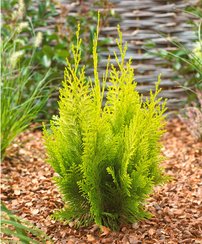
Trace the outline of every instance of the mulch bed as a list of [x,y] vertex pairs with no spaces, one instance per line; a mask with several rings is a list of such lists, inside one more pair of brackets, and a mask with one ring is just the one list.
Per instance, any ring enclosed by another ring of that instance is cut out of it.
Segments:
[[142,243],[166,243],[170,244],[183,243],[202,243],[202,209],[201,205],[202,195],[201,187],[202,181],[202,143],[196,142],[192,136],[188,133],[184,125],[177,119],[173,119],[168,122],[167,131],[163,138],[163,147],[162,152],[167,158],[163,164],[165,171],[173,178],[170,182],[164,185],[155,188],[154,192],[148,202],[147,207],[154,216],[149,220],[145,220],[132,225],[122,226],[119,232],[113,232],[104,227],[101,233],[96,225],[76,230],[68,225],[55,221],[50,218],[51,213],[56,209],[62,207],[63,203],[56,187],[51,179],[54,173],[50,166],[44,162],[46,157],[43,143],[41,131],[32,132],[28,131],[20,135],[16,141],[9,150],[8,155],[2,163],[1,198],[8,208],[18,215],[29,220],[48,234],[55,243],[65,243],[69,244],[78,243],[122,243],[127,244],[131,243],[135,244]]

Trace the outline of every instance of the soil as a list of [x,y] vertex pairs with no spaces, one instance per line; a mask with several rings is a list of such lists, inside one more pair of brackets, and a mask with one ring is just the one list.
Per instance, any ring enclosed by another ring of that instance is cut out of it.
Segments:
[[165,243],[169,244],[184,243],[202,243],[202,206],[201,202],[202,198],[202,142],[196,142],[186,129],[186,127],[177,119],[168,120],[167,131],[162,139],[163,143],[162,154],[167,157],[163,165],[167,174],[172,177],[169,183],[155,188],[153,193],[149,199],[146,208],[154,215],[151,219],[128,225],[122,226],[119,232],[113,232],[104,227],[101,232],[96,225],[76,230],[70,225],[52,220],[50,217],[54,210],[62,207],[63,203],[59,193],[52,180],[54,173],[50,166],[45,162],[46,156],[43,144],[42,135],[40,131],[27,131],[19,136],[8,152],[8,155],[2,163],[1,198],[5,205],[16,214],[30,221],[43,230],[50,236],[54,243],[65,243],[69,244],[78,243],[121,243],[125,244],[156,243]]

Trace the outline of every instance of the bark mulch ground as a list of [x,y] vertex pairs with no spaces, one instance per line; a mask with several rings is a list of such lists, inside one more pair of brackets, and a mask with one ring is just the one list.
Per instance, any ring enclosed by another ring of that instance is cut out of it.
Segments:
[[122,226],[119,232],[111,232],[105,227],[101,233],[95,225],[88,228],[77,230],[66,224],[55,221],[50,218],[50,214],[56,209],[62,207],[63,203],[56,187],[51,179],[54,173],[50,166],[45,163],[45,153],[42,140],[42,136],[40,131],[31,132],[27,131],[20,136],[10,149],[8,155],[2,164],[2,171],[1,198],[8,208],[18,215],[29,220],[37,226],[44,230],[52,239],[56,243],[65,243],[69,244],[78,243],[121,243],[127,244],[131,243],[135,244],[142,243],[166,243],[170,244],[181,243],[202,243],[202,204],[201,206],[202,194],[201,182],[202,174],[202,143],[196,142],[193,138],[187,131],[184,125],[178,119],[174,119],[168,122],[167,131],[163,138],[163,147],[162,152],[167,158],[163,164],[167,173],[172,176],[172,180],[163,186],[156,187],[146,206],[154,216],[149,220],[145,220],[132,225]]

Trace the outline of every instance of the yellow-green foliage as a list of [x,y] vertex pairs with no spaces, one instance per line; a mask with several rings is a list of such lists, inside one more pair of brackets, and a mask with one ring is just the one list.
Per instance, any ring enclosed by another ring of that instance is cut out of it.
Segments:
[[[71,46],[74,57],[73,65],[67,59],[67,66],[64,73],[63,87],[60,91],[59,116],[55,116],[51,121],[51,130],[44,129],[44,136],[50,164],[59,175],[55,179],[63,196],[65,208],[54,215],[58,218],[73,222],[78,226],[84,226],[94,222],[99,225],[105,225],[115,230],[122,222],[134,222],[150,215],[144,209],[144,201],[155,185],[163,181],[164,177],[159,164],[162,160],[160,153],[161,146],[159,140],[163,132],[164,122],[165,101],[160,105],[161,98],[157,98],[159,91],[159,80],[156,84],[156,92],[150,92],[150,99],[144,101],[135,89],[134,75],[131,60],[124,62],[127,46],[122,44],[122,35],[118,27],[119,39],[117,43],[120,53],[120,58],[115,52],[116,66],[109,61],[101,82],[97,70],[98,61],[97,54],[98,28],[94,40],[93,56],[94,64],[94,81],[85,76],[85,67],[80,68],[81,55],[80,48],[79,27],[76,35],[78,44]],[[103,94],[108,83],[106,101]]]

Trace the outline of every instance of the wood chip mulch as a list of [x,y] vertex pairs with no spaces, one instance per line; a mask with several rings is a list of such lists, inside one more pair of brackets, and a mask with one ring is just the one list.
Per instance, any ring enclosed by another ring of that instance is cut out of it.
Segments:
[[147,207],[152,213],[153,217],[149,220],[145,220],[132,225],[122,226],[119,232],[113,232],[104,227],[101,233],[96,225],[76,230],[71,226],[55,221],[50,218],[51,213],[56,209],[62,207],[63,203],[56,187],[51,179],[54,173],[50,166],[45,161],[46,157],[41,132],[37,131],[33,132],[27,131],[19,137],[9,150],[8,155],[2,163],[1,198],[8,208],[18,215],[29,220],[48,234],[55,243],[61,244],[65,243],[69,244],[78,243],[121,243],[125,244],[156,243],[165,243],[169,244],[184,243],[202,243],[202,206],[201,202],[202,198],[202,142],[196,142],[192,136],[188,133],[184,125],[177,119],[172,119],[167,126],[167,131],[163,138],[164,147],[161,151],[167,158],[163,165],[168,175],[172,176],[172,180],[165,185],[156,187],[151,197],[148,202]]

